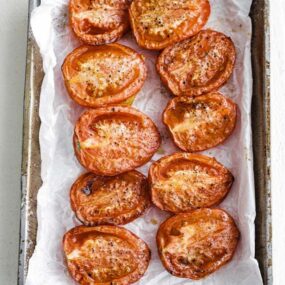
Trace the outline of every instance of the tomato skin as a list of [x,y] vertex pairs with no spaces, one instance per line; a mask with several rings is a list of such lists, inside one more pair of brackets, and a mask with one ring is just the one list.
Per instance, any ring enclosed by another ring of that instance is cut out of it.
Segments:
[[237,246],[240,235],[239,231],[232,217],[226,211],[219,209],[202,208],[186,213],[176,215],[169,218],[161,224],[158,230],[156,238],[159,256],[163,265],[168,272],[176,277],[187,278],[194,280],[199,280],[206,277],[216,271],[232,259]]
[[73,228],[66,233],[63,238],[63,247],[69,272],[73,279],[82,285],[108,285],[112,284],[121,285],[129,285],[139,280],[144,274],[148,267],[151,255],[151,251],[146,243],[134,234],[128,230],[117,226],[104,225],[93,227],[80,226]]
[[195,97],[176,97],[169,101],[169,102],[163,113],[163,122],[167,127],[172,137],[175,144],[184,151],[189,152],[194,152],[206,150],[214,147],[222,143],[231,135],[235,128],[237,117],[237,105],[232,100],[217,92],[215,92]]
[[72,29],[76,36],[83,42],[92,45],[100,45],[114,42],[120,39],[129,27],[129,22],[128,9],[130,2],[129,0],[107,0],[102,3],[102,1],[96,0],[88,1],[90,0],[70,0],[69,7],[69,12],[70,16],[69,18]]
[[[131,26],[138,45],[146,49],[155,50],[161,50],[174,43],[191,37],[200,31],[206,23],[210,15],[211,8],[208,0],[181,1],[181,3],[170,0],[134,0],[129,8],[130,20]],[[180,22],[178,25],[176,21]]]
[[151,119],[144,114],[134,108],[128,107],[113,106],[104,108],[90,109],[84,112],[77,121],[74,132],[73,143],[76,156],[79,162],[88,170],[98,175],[112,176],[132,170],[144,164],[150,160],[159,147],[161,142],[161,138],[157,128]]
[[162,81],[175,96],[197,96],[217,90],[228,81],[233,71],[236,59],[236,53],[234,43],[230,38],[219,32],[207,29],[203,30],[193,37],[182,42],[177,43],[164,49],[157,60],[156,67]]
[[95,108],[109,105],[122,104],[127,104],[132,103],[134,97],[141,89],[147,77],[147,68],[143,57],[131,48],[116,43],[102,46],[96,46],[84,45],[79,47],[74,50],[66,57],[62,66],[62,72],[66,88],[70,97],[78,104],[85,107]]
[[132,171],[111,177],[107,177],[97,176],[92,173],[86,173],[80,176],[74,183],[71,188],[70,195],[71,207],[79,220],[83,222],[87,226],[106,225],[122,225],[130,222],[143,214],[144,212],[150,205],[149,189],[146,177],[137,171]]
[[160,209],[174,213],[190,212],[195,209],[200,208],[211,207],[222,202],[230,190],[234,179],[230,171],[227,169],[214,158],[199,154],[185,153],[174,153],[174,154],[166,156],[155,162],[151,166],[149,170],[149,177],[151,192],[151,198],[153,203]]

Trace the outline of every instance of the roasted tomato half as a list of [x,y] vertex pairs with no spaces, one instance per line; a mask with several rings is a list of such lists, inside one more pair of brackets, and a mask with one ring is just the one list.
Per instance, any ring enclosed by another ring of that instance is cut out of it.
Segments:
[[228,138],[235,128],[237,113],[237,109],[236,104],[229,99],[219,93],[212,93],[196,97],[176,97],[170,101],[163,114],[163,121],[167,126],[173,138],[176,145],[180,148],[185,151],[193,152],[205,150],[213,147],[223,142],[227,138]]
[[119,44],[110,44],[102,46],[90,46],[86,45],[78,48],[71,52],[66,58],[62,66],[62,69],[65,85],[71,98],[80,105],[88,107],[99,107],[107,105],[124,103],[133,96],[141,89],[146,78],[147,72],[146,66],[142,56],[130,48]]
[[115,226],[106,226],[89,227],[81,226],[73,228],[64,235],[63,242],[63,246],[66,258],[68,269],[72,277],[81,285],[127,285],[135,282],[141,278],[147,269],[150,259],[150,250],[145,242],[126,229]]
[[113,42],[119,39],[129,27],[129,22],[128,9],[130,4],[130,0],[70,0],[69,10],[71,26],[77,37],[86,43],[94,45],[99,45]]
[[213,158],[199,154],[183,153],[177,153],[164,157],[151,165],[149,172],[149,178],[151,189],[152,202],[160,209],[176,213],[187,212],[197,208],[211,207],[220,203],[225,197],[231,188],[233,181],[233,177],[231,172]]
[[184,278],[188,278],[196,280],[203,278],[214,272],[231,260],[235,251],[239,237],[239,231],[233,219],[225,211],[218,209],[213,209],[205,208],[193,211],[190,213],[179,214],[168,219],[160,226],[157,235],[157,243],[159,256],[165,268],[173,275]]
[[165,49],[158,58],[157,65],[157,69],[163,82],[171,90],[174,95],[181,96],[196,96],[219,89],[230,77],[234,67],[236,55],[234,45],[231,39],[223,34],[212,30],[204,30],[192,38],[173,45]]
[[116,225],[123,224],[130,222],[141,215],[150,205],[149,191],[146,177],[137,171],[131,171],[113,177],[97,176],[92,173],[87,173],[80,176],[72,186],[70,194],[71,206],[76,215],[85,225],[92,226],[104,224],[112,224]]
[[80,163],[88,170],[98,175],[112,176],[135,169],[149,161],[160,145],[161,140],[157,128],[150,118],[134,108],[128,107],[114,107],[116,106],[86,110],[77,121],[74,132],[74,145],[75,153]]
[[137,41],[140,46],[147,49],[160,50],[176,42],[178,42],[194,35],[200,31],[206,23],[210,14],[210,5],[208,0],[183,0],[179,1],[167,0],[134,0],[131,5],[130,10],[130,20],[134,35]]

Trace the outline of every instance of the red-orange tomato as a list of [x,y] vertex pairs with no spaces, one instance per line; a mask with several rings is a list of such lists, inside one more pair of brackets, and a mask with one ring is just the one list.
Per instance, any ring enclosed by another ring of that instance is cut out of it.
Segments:
[[204,30],[195,36],[189,39],[171,46],[165,49],[158,58],[157,65],[157,69],[164,84],[169,88],[174,95],[181,96],[196,96],[216,90],[227,82],[231,75],[234,67],[236,55],[234,45],[231,39],[223,34],[212,30]]
[[221,143],[229,137],[235,128],[237,113],[237,107],[235,103],[228,98],[218,93],[211,93],[195,97],[176,97],[170,101],[163,114],[163,121],[167,126],[171,134],[176,145],[180,148],[185,151],[193,152],[205,150],[213,147]]
[[113,42],[119,39],[125,33],[129,26],[129,22],[128,9],[130,4],[130,0],[70,0],[69,9],[71,26],[74,32],[79,39],[86,43],[94,45],[99,45]]
[[88,110],[81,115],[76,124],[74,132],[74,145],[75,153],[80,163],[88,170],[98,175],[112,176],[132,170],[148,162],[160,146],[161,139],[157,128],[151,119],[136,109],[129,107],[117,107],[108,107]]
[[113,177],[99,176],[92,173],[87,173],[80,176],[71,187],[70,196],[71,206],[76,215],[85,225],[92,226],[106,224],[120,225],[128,223],[140,216],[150,205],[149,191],[146,177],[137,171],[131,171]]
[[239,239],[239,231],[233,219],[225,211],[218,209],[213,209],[205,208],[193,211],[190,213],[179,214],[168,219],[160,226],[157,235],[157,245],[160,258],[165,268],[173,275],[184,278],[189,278],[195,280],[203,278],[216,271],[221,267],[232,259]]
[[164,157],[151,165],[149,172],[149,177],[152,201],[158,208],[175,213],[188,212],[196,208],[201,208],[210,207],[219,204],[225,197],[231,188],[233,181],[233,177],[231,172],[213,158],[204,155],[187,153],[175,153],[175,154]]
[[130,19],[133,32],[138,44],[142,47],[147,49],[160,50],[174,43],[188,38],[194,35],[200,31],[206,23],[210,14],[210,5],[208,0],[183,0],[179,1],[167,0],[134,0],[131,5],[130,10]]
[[67,232],[64,236],[63,241],[63,247],[67,263],[68,269],[73,279],[82,285],[126,285],[131,284],[137,281],[144,275],[149,263],[151,254],[150,250],[145,242],[126,229],[115,226],[106,226],[89,227],[83,226],[76,227]]
[[142,56],[130,48],[119,44],[109,44],[101,46],[91,46],[85,45],[75,49],[66,58],[62,66],[62,71],[66,88],[71,98],[80,105],[93,108],[108,105],[119,104],[123,103],[139,92],[142,87],[147,75],[146,65]]

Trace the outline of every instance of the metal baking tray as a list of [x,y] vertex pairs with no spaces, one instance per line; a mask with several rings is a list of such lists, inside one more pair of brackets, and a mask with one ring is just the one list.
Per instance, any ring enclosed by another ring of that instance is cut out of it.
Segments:
[[[253,26],[252,51],[253,83],[252,118],[253,140],[254,164],[257,215],[256,220],[256,257],[259,263],[263,279],[265,285],[272,285],[272,235],[271,212],[270,161],[270,87],[269,74],[270,70],[269,55],[269,0],[253,0],[253,4],[251,10],[251,15]],[[25,97],[24,102],[23,147],[22,170],[21,176],[22,187],[21,220],[19,258],[18,285],[24,285],[30,258],[35,248],[37,231],[37,219],[36,215],[37,203],[37,192],[41,185],[40,167],[41,163],[40,153],[39,138],[40,119],[39,118],[39,102],[42,79],[44,74],[42,68],[41,57],[37,46],[33,38],[30,26],[28,32],[27,61],[26,66]],[[40,4],[40,0],[29,0],[29,16],[32,10]]]

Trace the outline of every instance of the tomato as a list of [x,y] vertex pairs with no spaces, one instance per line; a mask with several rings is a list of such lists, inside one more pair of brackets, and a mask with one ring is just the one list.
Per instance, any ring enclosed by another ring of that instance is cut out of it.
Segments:
[[152,202],[160,209],[176,213],[184,212],[188,212],[196,208],[210,207],[219,204],[225,197],[231,188],[233,181],[233,177],[229,170],[227,169],[214,158],[211,158],[204,155],[187,153],[175,153],[175,154],[164,157],[151,165],[149,172],[149,178],[151,189]]
[[86,225],[115,224],[113,225],[125,224],[130,222],[140,216],[150,205],[150,200],[148,190],[148,185],[146,177],[137,171],[131,171],[113,177],[97,176],[92,173],[87,173],[80,176],[72,186],[70,194],[71,206],[77,217]]
[[147,49],[160,50],[174,43],[190,37],[194,35],[200,31],[206,23],[210,14],[210,5],[208,0],[183,0],[179,1],[167,0],[134,0],[129,10],[130,14],[130,19],[133,32],[138,44],[142,47]]
[[205,277],[214,272],[231,260],[235,251],[239,237],[239,231],[233,219],[225,211],[218,209],[213,209],[205,208],[196,210],[189,213],[179,214],[168,219],[160,226],[157,235],[157,245],[160,258],[165,268],[172,274],[178,277],[187,278],[197,280]]
[[235,128],[237,113],[237,105],[229,99],[219,93],[210,93],[197,97],[177,97],[171,100],[164,111],[163,116],[163,121],[167,126],[173,138],[176,145],[180,148],[185,151],[193,152],[205,150],[213,147],[221,143],[228,138]]
[[74,32],[79,39],[86,43],[94,45],[99,45],[113,42],[119,39],[125,33],[129,26],[129,22],[128,9],[130,4],[130,0],[70,0],[69,9],[71,26]]
[[82,114],[76,124],[74,132],[74,145],[75,153],[80,163],[88,170],[98,175],[103,175],[112,176],[129,171],[144,164],[149,161],[160,145],[161,141],[160,135],[155,125],[150,118],[134,108],[128,107],[117,107],[108,107],[88,110]]
[[99,107],[112,104],[118,104],[131,99],[142,87],[147,75],[147,69],[143,57],[130,48],[119,44],[111,44],[102,46],[81,46],[70,53],[66,58],[62,66],[62,71],[66,88],[71,98],[80,105],[88,107]]
[[145,242],[126,229],[115,226],[106,226],[89,227],[83,226],[76,227],[67,232],[64,236],[63,241],[63,246],[68,269],[72,277],[81,285],[127,285],[135,282],[141,278],[147,269],[150,259],[150,250]]
[[234,67],[236,55],[235,51],[235,47],[231,39],[223,34],[212,30],[204,30],[195,36],[189,39],[166,48],[159,56],[157,62],[157,69],[163,82],[171,91],[174,95],[181,96],[196,96],[216,90],[227,82],[231,75]]

